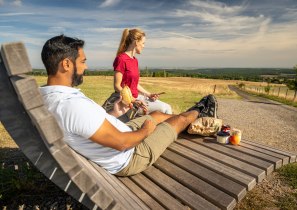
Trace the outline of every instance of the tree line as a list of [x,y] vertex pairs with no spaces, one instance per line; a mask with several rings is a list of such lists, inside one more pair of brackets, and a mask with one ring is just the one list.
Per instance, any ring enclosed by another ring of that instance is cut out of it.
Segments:
[[[287,76],[289,75],[294,75],[294,69],[261,69],[243,68],[237,69],[233,68],[213,69],[195,69],[191,70],[173,69],[150,69],[146,68],[140,71],[140,76],[143,77],[186,77],[201,78],[212,79],[235,80],[250,81],[274,83],[280,84],[284,84],[293,79]],[[84,75],[93,76],[113,76],[115,71],[111,70],[86,70]],[[45,70],[41,69],[34,69],[32,75],[46,75]],[[271,75],[268,77],[263,77],[262,74],[267,75]]]

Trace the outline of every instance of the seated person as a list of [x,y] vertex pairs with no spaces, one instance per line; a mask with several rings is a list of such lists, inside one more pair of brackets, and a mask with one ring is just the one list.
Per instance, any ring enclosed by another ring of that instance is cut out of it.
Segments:
[[135,56],[141,53],[144,47],[146,37],[144,32],[140,29],[125,29],[122,34],[122,37],[118,49],[116,57],[113,63],[114,71],[114,88],[116,92],[120,92],[126,84],[131,90],[133,97],[137,99],[135,103],[139,106],[143,108],[145,113],[150,113],[154,111],[159,111],[168,114],[172,114],[172,109],[170,105],[158,99],[160,95],[159,93],[151,93],[141,86],[139,82],[140,78],[140,74],[138,64],[138,60]]
[[115,103],[114,108],[109,114],[100,106],[92,100],[85,96],[80,90],[72,87],[77,86],[83,82],[83,73],[87,67],[86,62],[86,57],[83,48],[85,41],[60,35],[50,39],[44,44],[41,55],[48,75],[47,85],[40,88],[43,97],[48,109],[55,117],[64,133],[64,139],[66,143],[76,151],[97,164],[104,168],[112,174],[120,176],[127,176],[139,173],[154,163],[157,159],[172,142],[176,139],[178,134],[197,118],[200,113],[207,116],[213,115],[208,111],[216,109],[216,101],[214,96],[210,95],[205,97],[198,103],[185,112],[178,115],[171,115],[159,112],[153,112],[149,115],[144,116],[130,121],[125,124],[116,118],[127,111],[128,107],[121,102],[121,98]]

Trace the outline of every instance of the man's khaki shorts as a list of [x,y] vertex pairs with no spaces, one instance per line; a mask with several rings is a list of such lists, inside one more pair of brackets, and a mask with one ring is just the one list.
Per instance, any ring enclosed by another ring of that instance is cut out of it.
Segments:
[[[166,149],[169,145],[177,139],[177,133],[171,125],[166,122],[162,122],[156,126],[156,128],[153,133],[152,133],[139,144],[135,148],[133,155],[130,160],[129,164],[115,175],[120,176],[129,176],[141,172],[153,164],[158,158]],[[146,119],[151,120],[156,124],[153,118],[149,115],[145,115],[145,116],[134,119],[126,123],[133,131],[138,130],[142,125]]]

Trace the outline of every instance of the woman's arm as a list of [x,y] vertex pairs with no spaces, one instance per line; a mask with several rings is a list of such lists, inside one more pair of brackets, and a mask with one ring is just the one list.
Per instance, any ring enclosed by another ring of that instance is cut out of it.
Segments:
[[114,78],[114,89],[116,92],[120,92],[122,89],[121,84],[123,76],[123,74],[121,72],[117,71],[115,71]]
[[139,84],[138,84],[137,88],[139,92],[140,93],[147,97],[150,97],[151,95],[151,93],[146,90]]
[[138,87],[137,87],[139,92],[143,94],[145,96],[149,98],[153,101],[156,101],[159,97],[160,94],[155,93],[151,93],[146,90],[139,84],[138,83]]

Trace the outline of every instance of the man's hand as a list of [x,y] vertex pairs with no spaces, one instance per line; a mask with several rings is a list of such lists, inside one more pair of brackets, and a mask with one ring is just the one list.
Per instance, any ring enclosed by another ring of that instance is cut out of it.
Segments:
[[153,122],[152,120],[145,120],[145,121],[142,125],[141,129],[142,129],[146,132],[146,136],[150,135],[154,130],[155,130],[156,126]]
[[135,106],[142,109],[144,114],[146,114],[148,112],[148,108],[145,102],[140,100],[135,100],[134,102]]

